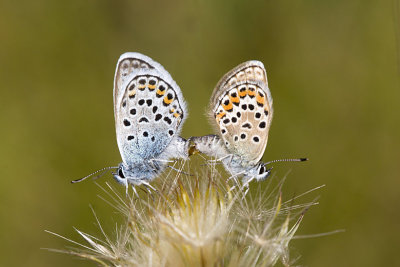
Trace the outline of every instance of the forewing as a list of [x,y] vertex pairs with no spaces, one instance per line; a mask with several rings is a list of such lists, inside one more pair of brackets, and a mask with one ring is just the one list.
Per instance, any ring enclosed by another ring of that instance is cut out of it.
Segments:
[[238,66],[226,74],[220,81],[214,91],[212,96],[210,109],[212,113],[211,115],[223,140],[228,151],[241,157],[244,165],[252,165],[258,162],[262,157],[266,147],[268,138],[268,134],[273,115],[272,99],[271,94],[268,88],[266,72],[262,63],[258,61],[248,61]]

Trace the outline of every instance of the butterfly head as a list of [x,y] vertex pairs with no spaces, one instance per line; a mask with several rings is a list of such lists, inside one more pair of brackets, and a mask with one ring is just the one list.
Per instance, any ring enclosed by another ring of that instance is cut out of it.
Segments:
[[121,184],[126,185],[128,184],[127,175],[128,175],[128,171],[126,169],[126,165],[124,163],[120,163],[122,164],[119,164],[117,171],[114,173],[113,174],[114,177],[117,182]]
[[162,166],[156,162],[152,162],[151,164],[146,164],[142,162],[141,164],[133,164],[129,165],[125,163],[120,163],[117,170],[113,175],[117,182],[123,185],[131,184],[135,185],[139,185],[143,183],[143,181],[148,181],[153,179],[161,170]]
[[259,162],[258,164],[248,170],[244,175],[244,179],[246,180],[253,179],[257,179],[255,180],[260,181],[264,180],[269,177],[269,176],[271,172],[272,168],[267,168],[263,162]]

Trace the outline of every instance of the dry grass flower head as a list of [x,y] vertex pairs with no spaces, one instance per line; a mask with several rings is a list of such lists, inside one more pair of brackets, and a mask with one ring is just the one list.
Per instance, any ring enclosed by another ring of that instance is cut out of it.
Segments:
[[199,168],[194,175],[190,176],[172,171],[167,172],[154,183],[155,191],[138,190],[139,196],[133,193],[126,196],[123,190],[107,183],[101,187],[106,195],[106,201],[117,209],[122,214],[125,221],[112,233],[106,233],[99,219],[95,216],[96,222],[101,232],[102,237],[95,237],[76,229],[84,241],[80,243],[56,234],[77,246],[68,250],[61,251],[94,261],[102,266],[256,266],[273,266],[279,261],[286,266],[292,266],[294,259],[290,258],[289,245],[296,232],[307,208],[315,204],[315,201],[295,205],[296,199],[303,195],[284,201],[281,190],[283,181],[277,182],[276,176],[260,183],[252,183],[249,191],[242,187],[238,181],[228,181],[225,172],[220,172],[213,166],[206,165]]

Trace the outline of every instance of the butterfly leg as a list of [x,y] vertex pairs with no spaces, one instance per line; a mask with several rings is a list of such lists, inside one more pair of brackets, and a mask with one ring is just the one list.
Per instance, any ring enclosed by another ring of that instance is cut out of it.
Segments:
[[249,191],[249,185],[247,184],[242,188],[245,189],[244,194],[243,192],[242,201],[244,199]]
[[220,158],[211,160],[208,160],[208,163],[215,163],[213,164],[219,163],[225,159],[230,158],[229,162],[230,160],[230,164],[234,155],[233,154],[229,154],[229,155],[224,156]]
[[242,200],[244,199],[249,191],[249,183],[255,178],[252,178],[244,182],[241,188],[240,187],[240,192],[242,192]]
[[235,181],[235,185],[232,186],[229,190],[231,191],[237,187],[238,187],[239,183],[238,179],[236,178],[239,176],[245,173],[244,172],[243,170],[242,172],[240,172],[230,176],[227,180],[228,181],[233,179]]
[[168,165],[167,167],[171,168],[171,169],[176,171],[177,173],[181,173],[189,176],[193,176],[193,174],[188,173],[176,168],[172,166]]
[[148,188],[149,188],[156,192],[157,190],[147,182],[143,181],[142,183]]
[[150,159],[149,162],[152,163],[156,161],[157,162],[172,163],[174,163],[178,160],[170,160],[156,159]]
[[251,181],[255,179],[255,177],[251,177],[253,178],[247,179],[245,182],[244,180],[243,187],[245,187],[249,188],[249,185]]
[[129,196],[128,192],[129,186],[127,179],[125,179],[125,183],[126,193],[127,198]]
[[[139,198],[138,192],[137,191],[134,185],[132,186],[134,194]],[[128,189],[126,192],[128,193]]]
[[143,189],[151,198],[153,201],[154,203],[154,199],[155,201],[152,191],[153,190],[156,194],[157,190],[147,182],[144,182],[143,180],[142,184],[144,185],[145,190]]

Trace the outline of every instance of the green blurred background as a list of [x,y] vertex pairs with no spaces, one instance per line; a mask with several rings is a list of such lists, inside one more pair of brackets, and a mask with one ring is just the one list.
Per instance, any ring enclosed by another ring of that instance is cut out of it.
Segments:
[[[400,141],[399,77],[400,1],[336,0],[282,1],[121,1],[87,0],[54,1],[48,0],[23,1],[0,0],[0,150],[0,209],[0,266],[95,266],[70,256],[49,252],[40,248],[66,248],[67,242],[44,232],[48,229],[81,242],[73,226],[93,234],[97,231],[89,205],[93,205],[101,220],[112,229],[119,219],[114,210],[97,197],[101,190],[92,181],[73,186],[68,182],[103,167],[119,163],[120,156],[116,145],[112,102],[112,84],[115,65],[120,54],[127,51],[141,52],[161,63],[179,84],[189,105],[190,117],[184,126],[183,137],[207,134],[212,130],[204,115],[213,87],[224,73],[245,60],[258,59],[265,64],[274,101],[275,115],[264,160],[304,156],[312,160],[304,164],[276,164],[276,174],[283,177],[290,170],[283,192],[288,197],[323,184],[328,185],[317,192],[320,204],[307,212],[298,234],[309,235],[344,228],[346,232],[325,237],[297,240],[291,243],[294,255],[302,255],[296,263],[307,266],[392,266],[399,265]],[[98,182],[112,181],[111,175]]]

